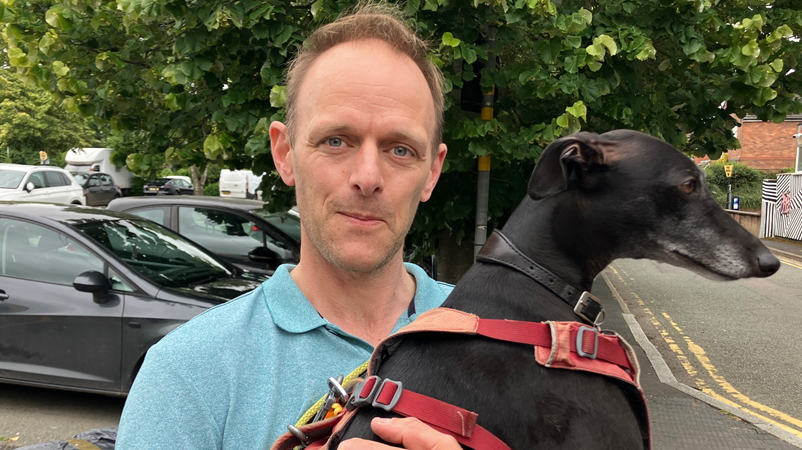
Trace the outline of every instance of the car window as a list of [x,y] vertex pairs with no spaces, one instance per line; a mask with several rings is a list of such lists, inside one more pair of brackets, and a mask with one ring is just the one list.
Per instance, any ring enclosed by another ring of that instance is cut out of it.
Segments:
[[296,242],[300,242],[301,238],[301,232],[300,219],[287,213],[270,213],[263,209],[251,210],[251,213],[258,215],[291,238]]
[[111,289],[115,291],[126,292],[135,292],[135,289],[130,286],[117,272],[109,268],[108,277],[111,284]]
[[0,188],[15,189],[18,187],[26,172],[11,170],[0,170]]
[[75,174],[74,177],[78,184],[82,186],[86,183],[88,176],[84,174]]
[[93,176],[89,178],[89,181],[88,186],[91,187],[95,187],[100,186],[100,180],[98,176]]
[[0,224],[0,271],[3,275],[70,286],[79,274],[91,270],[102,272],[105,266],[102,260],[90,252],[82,245],[65,235],[43,226],[13,219],[1,219]]
[[131,268],[158,285],[165,287],[185,287],[212,281],[218,278],[231,276],[231,272],[224,265],[211,255],[169,230],[146,220],[105,220],[87,222],[73,225],[80,231],[107,248]]
[[68,186],[72,185],[72,181],[70,179],[66,174],[59,172],[58,174],[59,176],[62,180],[64,186]]
[[104,186],[108,186],[113,185],[113,183],[110,176],[108,175],[100,175],[101,183]]
[[34,189],[42,188],[46,187],[44,176],[42,172],[34,172],[29,175],[28,182],[32,182],[34,185]]
[[51,171],[43,171],[48,187],[57,187],[67,185],[59,172]]
[[284,255],[283,245],[263,233],[256,224],[245,218],[229,212],[205,208],[185,207],[180,207],[178,216],[179,222],[179,233],[199,243],[213,252],[222,255],[245,256],[255,248],[265,246],[265,239],[268,248],[280,255]]
[[128,213],[136,215],[164,226],[167,226],[166,219],[166,212],[164,208],[156,207],[158,208],[146,209],[140,209],[132,211],[127,211]]

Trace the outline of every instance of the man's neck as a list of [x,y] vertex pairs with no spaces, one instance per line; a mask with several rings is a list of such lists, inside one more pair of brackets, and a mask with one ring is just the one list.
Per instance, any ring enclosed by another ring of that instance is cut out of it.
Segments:
[[315,258],[303,259],[290,274],[301,291],[322,316],[346,332],[362,339],[374,346],[384,338],[389,335],[399,317],[408,307],[415,294],[416,288],[415,277],[407,273],[400,254],[381,269],[370,273],[356,273],[338,269],[326,261],[320,261]]

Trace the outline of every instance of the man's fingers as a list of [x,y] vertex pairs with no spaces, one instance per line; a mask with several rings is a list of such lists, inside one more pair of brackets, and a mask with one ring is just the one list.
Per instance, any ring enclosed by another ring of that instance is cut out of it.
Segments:
[[461,450],[462,448],[452,436],[437,431],[415,418],[398,418],[388,419],[374,418],[371,423],[371,428],[379,437],[388,442],[396,444],[400,444],[405,448],[411,450]]

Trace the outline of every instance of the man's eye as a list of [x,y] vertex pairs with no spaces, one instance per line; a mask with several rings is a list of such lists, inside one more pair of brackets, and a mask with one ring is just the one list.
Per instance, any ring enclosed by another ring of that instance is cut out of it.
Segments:
[[343,145],[343,141],[341,138],[335,137],[330,137],[326,139],[326,144],[332,147],[339,147]]
[[397,146],[392,149],[394,155],[400,157],[405,157],[410,155],[410,150],[404,147],[398,146]]

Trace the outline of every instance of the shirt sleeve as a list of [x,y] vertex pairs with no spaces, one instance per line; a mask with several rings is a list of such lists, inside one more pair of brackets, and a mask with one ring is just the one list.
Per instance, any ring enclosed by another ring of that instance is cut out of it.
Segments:
[[157,344],[149,350],[142,367],[136,378],[125,404],[121,419],[115,449],[120,450],[133,450],[166,449],[209,450],[222,448],[222,439],[220,429],[208,404],[198,390],[182,372],[180,364],[170,357],[162,346]]

